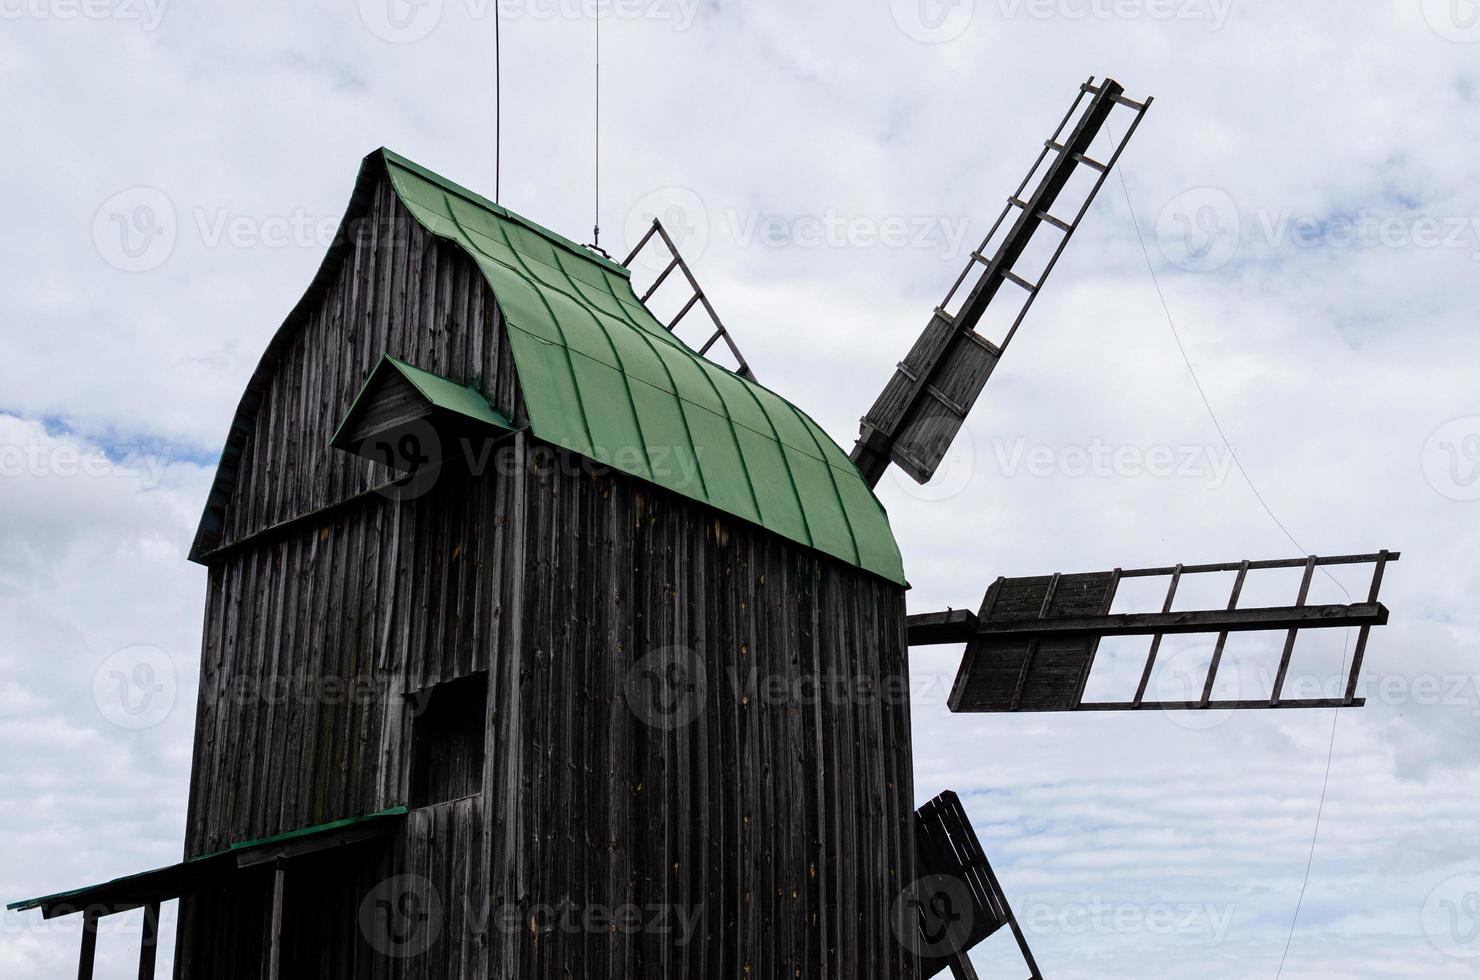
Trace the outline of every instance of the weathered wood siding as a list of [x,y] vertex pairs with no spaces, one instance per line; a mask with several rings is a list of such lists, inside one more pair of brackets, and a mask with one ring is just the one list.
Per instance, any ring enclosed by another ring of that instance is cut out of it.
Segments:
[[405,803],[409,709],[403,695],[488,668],[502,602],[503,532],[498,522],[500,480],[448,479],[418,500],[397,503],[372,495],[357,506],[274,536],[211,569],[187,848],[189,855]]
[[[501,570],[511,564],[497,512],[510,478],[446,478],[417,500],[399,503],[370,492],[390,479],[390,472],[327,446],[327,441],[382,352],[480,387],[504,413],[518,414],[517,390],[493,299],[484,279],[460,251],[422,232],[383,180],[351,220],[350,244],[320,297],[274,341],[275,358],[249,397],[255,401],[219,543],[204,558],[210,566],[186,847],[190,857],[227,845],[407,803],[409,714],[405,694],[487,669],[504,598]],[[351,878],[290,872],[288,894],[296,909],[311,905],[323,928],[289,933],[284,976],[482,976],[483,938],[463,925],[467,909],[487,906],[486,822],[480,799],[468,799],[416,811],[388,853],[371,850],[374,873]],[[183,901],[177,976],[260,976],[266,891]],[[377,954],[356,925],[357,908],[367,889],[394,872],[427,875],[439,892],[459,896],[433,950],[403,959]]]
[[[494,922],[528,923],[531,906],[568,900],[579,909],[631,905],[645,910],[666,907],[695,918],[697,932],[687,946],[660,932],[533,936],[527,928],[493,934],[491,976],[502,978],[910,977],[914,974],[890,932],[889,907],[902,886],[913,879],[913,808],[902,589],[636,481],[582,474],[557,465],[531,474],[525,492],[526,553],[516,644],[495,659],[495,761],[491,784]],[[706,665],[702,711],[690,723],[669,727],[648,725],[641,705],[627,704],[633,672],[651,652],[677,646]]]
[[350,246],[337,276],[316,305],[285,339],[269,383],[259,392],[255,423],[243,446],[238,478],[226,512],[221,545],[230,545],[264,529],[340,502],[385,480],[390,472],[328,447],[328,441],[382,353],[389,353],[428,371],[480,387],[507,416],[516,414],[513,366],[497,326],[495,298],[478,268],[456,247],[426,233],[405,210],[383,178],[366,213],[351,225]]
[[[243,841],[407,803],[411,722],[405,694],[487,670],[489,712],[481,793],[413,811],[395,840],[359,847],[355,861],[289,864],[289,901],[302,922],[284,941],[302,976],[564,978],[913,977],[891,932],[890,905],[913,876],[913,808],[903,591],[894,585],[687,500],[519,437],[485,473],[448,472],[410,501],[370,492],[389,475],[325,444],[380,353],[483,387],[498,408],[517,419],[520,400],[492,298],[469,259],[420,233],[382,186],[355,246],[266,381],[210,568],[187,844],[191,856]],[[213,978],[259,976],[266,893],[250,881],[240,890],[183,902],[177,976]],[[379,953],[356,921],[360,905],[377,882],[408,873],[426,880],[444,909],[434,944],[405,957]],[[701,709],[686,725],[653,726],[630,700],[632,674],[652,652],[673,648],[706,667]],[[585,925],[573,932],[530,930],[531,915],[573,907],[581,918],[638,908],[641,928]],[[697,930],[687,941],[650,927],[659,909]]]

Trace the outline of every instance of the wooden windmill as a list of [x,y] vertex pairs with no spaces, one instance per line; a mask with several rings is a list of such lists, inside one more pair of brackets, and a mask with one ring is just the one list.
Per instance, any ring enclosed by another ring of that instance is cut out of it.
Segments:
[[[366,157],[340,232],[312,285],[269,344],[239,404],[190,557],[209,571],[185,856],[178,864],[12,905],[85,917],[80,976],[90,977],[100,917],[145,908],[140,977],[152,976],[159,903],[180,897],[177,977],[594,978],[905,978],[972,973],[966,950],[1001,927],[1013,930],[1034,976],[1039,971],[960,803],[950,792],[915,810],[907,665],[909,645],[967,642],[952,711],[1209,708],[1224,639],[1238,629],[1288,629],[1280,679],[1268,697],[1233,707],[1351,704],[1369,628],[1387,619],[1376,593],[1389,554],[1302,560],[1305,580],[1292,606],[1240,609],[1242,582],[1275,562],[998,579],[979,610],[906,616],[904,564],[874,487],[891,462],[928,481],[1145,109],[1110,81],[1085,86],[1007,209],[868,415],[851,458],[798,407],[760,384],[666,229],[656,221],[625,264],[613,262],[387,150]],[[1143,696],[1118,704],[1085,703],[1084,687],[1102,636],[1150,634],[1149,677],[1162,635],[1194,629],[1220,635],[1203,697],[1173,706]],[[1360,625],[1348,693],[1334,702],[1284,698],[1282,684],[1298,630]],[[1336,561],[1375,565],[1369,601],[1345,606],[1306,605],[1314,570]],[[1225,610],[1172,611],[1178,581],[1223,568],[1239,575]],[[1161,611],[1111,614],[1120,580],[1160,575],[1171,582]],[[1005,337],[993,341],[975,328],[1007,288],[1027,294]],[[1036,281],[1014,269],[1037,232],[1062,236]],[[1135,117],[1103,162],[1088,152],[1117,105]],[[1077,172],[1099,175],[1078,213],[1064,218],[1054,207]],[[643,247],[665,250],[655,282],[639,293],[628,267]],[[661,320],[651,304],[664,286],[688,291]],[[683,341],[698,309],[710,320],[698,344]]]

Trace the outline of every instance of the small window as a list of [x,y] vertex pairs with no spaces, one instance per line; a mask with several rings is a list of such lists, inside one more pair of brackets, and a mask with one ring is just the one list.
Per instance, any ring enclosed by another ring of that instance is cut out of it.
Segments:
[[481,791],[485,753],[484,749],[487,707],[487,673],[482,672],[437,685],[408,697],[408,708],[412,713],[412,737],[409,805],[415,809],[472,795]]

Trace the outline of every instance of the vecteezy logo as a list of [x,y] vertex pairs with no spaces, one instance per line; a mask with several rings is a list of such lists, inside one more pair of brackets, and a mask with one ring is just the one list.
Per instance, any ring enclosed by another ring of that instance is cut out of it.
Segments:
[[1423,930],[1433,946],[1446,955],[1458,958],[1480,958],[1480,873],[1454,876],[1442,883],[1429,894],[1422,911]]
[[965,951],[971,938],[974,916],[971,892],[965,882],[953,876],[936,874],[919,878],[903,891],[893,904],[891,920],[897,939],[906,950],[923,957],[941,957]]
[[401,44],[419,41],[430,35],[440,23],[443,12],[443,0],[359,0],[359,10],[362,21],[374,35],[388,42]]
[[390,433],[372,437],[359,447],[360,452],[398,474],[398,478],[377,488],[378,493],[392,500],[405,501],[417,499],[431,490],[440,477],[443,459],[441,440],[435,428],[424,420],[418,419],[401,426]]
[[[1155,668],[1155,674],[1147,700],[1178,703],[1200,702],[1214,651],[1211,644],[1198,644],[1169,652],[1164,641]],[[1164,715],[1179,726],[1191,730],[1207,730],[1221,725],[1233,713],[1231,708],[1166,707]],[[1248,669],[1238,660],[1224,652],[1209,702],[1236,700],[1245,686],[1244,672]]]
[[1475,0],[1422,0],[1423,15],[1431,29],[1442,38],[1457,43],[1480,43],[1480,3]]
[[903,33],[915,40],[927,43],[942,43],[958,39],[970,26],[975,16],[975,0],[889,0],[891,13],[896,24]]
[[1204,187],[1187,191],[1174,198],[1161,210],[1156,223],[1156,236],[1162,252],[1171,263],[1187,271],[1208,272],[1220,268],[1233,258],[1238,249],[1241,233],[1240,215],[1232,197],[1220,188]]
[[423,876],[407,874],[385,879],[367,893],[361,903],[358,916],[361,932],[374,949],[387,957],[402,958],[416,956],[426,952],[441,934],[444,920],[443,903],[432,883]]
[[[687,188],[671,187],[652,191],[636,201],[626,214],[623,229],[628,248],[634,247],[648,232],[655,218],[659,221],[687,262],[691,265],[699,260],[707,246],[709,238],[709,216],[703,201],[697,193]],[[660,273],[670,262],[667,251],[660,243],[649,242],[634,260],[640,269],[654,275]]]
[[969,429],[963,426],[948,449],[930,480],[924,484],[917,483],[899,466],[889,467],[893,482],[905,493],[914,499],[927,502],[937,502],[953,499],[966,489],[974,475],[976,463],[975,445]]
[[655,650],[640,658],[628,672],[625,686],[627,704],[634,714],[647,725],[664,731],[688,726],[703,713],[707,692],[707,671],[703,660],[697,653],[682,647],[667,647]]
[[161,190],[149,187],[136,187],[121,192],[108,199],[95,213],[92,229],[94,245],[101,257],[111,266],[125,272],[144,272],[157,269],[167,261],[175,248],[178,233],[175,206]]
[[165,652],[155,647],[142,645],[122,649],[105,658],[95,671],[93,679],[93,698],[99,712],[109,721],[123,729],[142,730],[159,725],[174,708],[178,687],[174,663]]
[[1466,501],[1480,500],[1480,415],[1453,419],[1441,426],[1430,435],[1423,450],[1422,463],[1426,479],[1437,492],[1450,499]]

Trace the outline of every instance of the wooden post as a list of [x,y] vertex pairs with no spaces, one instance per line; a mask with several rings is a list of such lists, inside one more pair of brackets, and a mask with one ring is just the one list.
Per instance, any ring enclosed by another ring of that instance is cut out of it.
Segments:
[[[1298,636],[1298,630],[1293,628],[1288,631],[1271,695],[1270,702],[1272,706],[1278,705],[1291,660],[1295,643]],[[1297,606],[1304,606],[1308,598],[1312,579],[1318,556],[1312,555],[1307,559],[1297,601]]]
[[93,975],[97,938],[97,925],[100,912],[99,907],[92,906],[85,909],[78,973],[78,980],[92,980]]
[[[1229,634],[1229,630],[1224,630],[1219,633],[1206,677],[1199,707],[1207,707],[1210,701],[1220,664]],[[1236,609],[1249,568],[1250,562],[1246,560],[1242,562],[1233,586],[1227,610],[1232,611]]]
[[949,964],[950,969],[955,980],[980,980],[967,953],[963,951],[958,951],[952,955]]
[[[1371,628],[1364,625],[1360,629],[1351,667],[1345,695],[1345,703],[1351,705],[1354,701],[1365,651]],[[1388,551],[1384,549],[1379,553],[1374,565],[1374,570],[1368,597],[1368,603],[1375,603],[1380,590],[1385,567],[1389,557]]]
[[1030,980],[1042,980],[1042,976],[1035,959],[1016,919],[1009,908],[1008,923],[1015,938],[1026,963],[1030,970]]
[[153,902],[145,905],[144,910],[143,930],[140,953],[138,976],[139,980],[154,980],[158,939],[159,902]]
[[[1139,707],[1143,700],[1147,688],[1149,684],[1163,637],[1162,633],[1156,633],[1152,639],[1144,669],[1133,700],[1133,705]],[[1169,586],[1162,610],[1163,614],[1170,614],[1184,566],[1179,563],[1172,572]]]
[[285,876],[283,863],[280,861],[275,864],[270,919],[270,934],[267,971],[267,980],[279,980],[281,959],[281,938],[283,913]]

